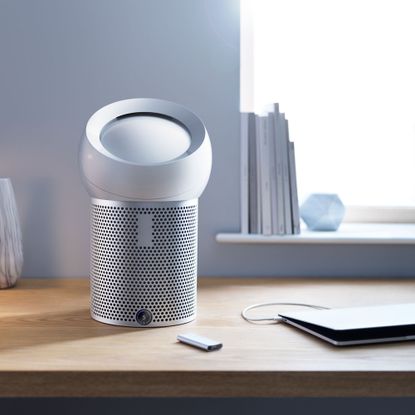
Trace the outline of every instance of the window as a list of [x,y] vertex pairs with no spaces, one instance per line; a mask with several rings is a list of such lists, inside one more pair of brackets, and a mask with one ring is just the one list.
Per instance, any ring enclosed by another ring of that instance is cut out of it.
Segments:
[[290,123],[290,137],[296,142],[297,174],[300,199],[310,193],[321,192],[338,193],[347,206],[361,206],[356,211],[370,218],[378,208],[376,217],[385,215],[397,222],[405,216],[405,221],[415,221],[415,56],[413,52],[415,45],[415,3],[411,0],[241,0],[241,111],[260,110],[266,103],[279,102]]

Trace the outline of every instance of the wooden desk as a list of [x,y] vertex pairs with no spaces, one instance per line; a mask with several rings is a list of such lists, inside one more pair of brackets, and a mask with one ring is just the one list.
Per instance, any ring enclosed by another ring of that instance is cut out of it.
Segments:
[[[415,301],[415,281],[403,280],[332,280],[220,279],[200,279],[199,288],[199,316],[197,321],[184,326],[153,329],[138,329],[109,326],[93,321],[89,316],[89,299],[88,280],[22,280],[16,288],[0,292],[0,397],[34,396],[41,397],[63,396],[208,397],[278,397],[415,396],[415,342],[343,348],[337,348],[288,326],[282,325],[253,325],[242,320],[240,314],[241,308],[253,303],[277,300],[308,302],[330,306],[344,306]],[[220,351],[208,353],[176,343],[176,334],[191,331],[223,341],[224,347]]]

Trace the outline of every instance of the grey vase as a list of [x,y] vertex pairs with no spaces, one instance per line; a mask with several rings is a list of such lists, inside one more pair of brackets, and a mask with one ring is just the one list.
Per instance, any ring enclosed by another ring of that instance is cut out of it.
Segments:
[[23,263],[23,257],[21,231],[20,225],[13,188],[10,179],[6,178],[0,178],[0,289],[9,288],[14,286],[21,274]]

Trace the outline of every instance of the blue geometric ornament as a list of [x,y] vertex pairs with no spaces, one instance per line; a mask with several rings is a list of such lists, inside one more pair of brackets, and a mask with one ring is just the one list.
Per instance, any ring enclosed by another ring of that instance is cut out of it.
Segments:
[[345,207],[337,194],[312,194],[303,203],[300,208],[301,217],[311,231],[336,231],[340,225],[345,215]]

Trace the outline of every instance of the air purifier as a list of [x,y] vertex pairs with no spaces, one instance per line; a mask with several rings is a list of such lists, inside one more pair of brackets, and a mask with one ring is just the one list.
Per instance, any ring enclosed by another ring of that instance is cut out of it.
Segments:
[[197,293],[198,199],[206,186],[210,175],[212,158],[210,141],[204,123],[192,112],[179,104],[157,99],[128,99],[107,105],[92,115],[87,124],[80,148],[79,160],[83,181],[91,198],[90,253],[91,313],[93,319],[107,324],[137,327],[159,327],[186,323],[196,318]]

